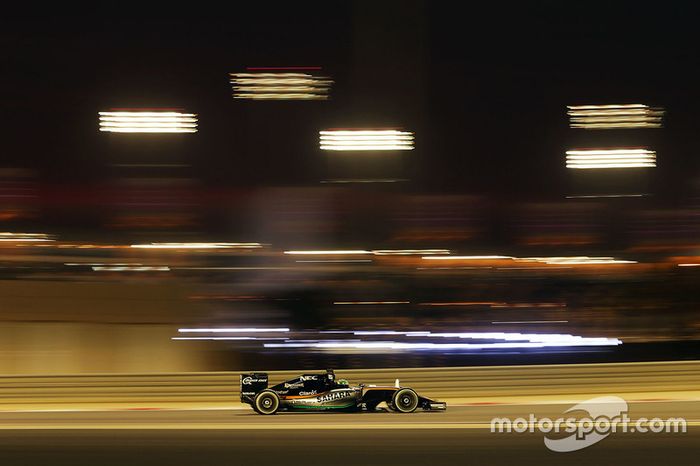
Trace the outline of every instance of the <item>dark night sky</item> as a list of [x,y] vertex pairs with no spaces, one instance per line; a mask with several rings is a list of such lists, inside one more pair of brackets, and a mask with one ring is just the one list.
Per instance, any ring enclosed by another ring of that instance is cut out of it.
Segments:
[[[190,174],[209,186],[240,187],[313,184],[324,177],[323,158],[317,147],[317,131],[325,127],[400,126],[417,132],[417,148],[411,155],[411,191],[483,192],[506,197],[560,198],[567,186],[562,152],[570,145],[586,145],[591,136],[568,131],[564,105],[588,103],[645,103],[664,106],[669,111],[665,130],[598,134],[599,142],[652,144],[659,152],[657,183],[660,192],[682,192],[699,169],[696,152],[700,43],[695,12],[680,2],[596,4],[589,2],[534,2],[535,6],[470,6],[459,12],[454,2],[411,2],[311,2],[224,8],[204,14],[151,13],[114,20],[108,8],[92,17],[7,15],[1,21],[2,74],[0,80],[3,136],[0,142],[0,166],[36,167],[45,183],[93,185],[112,176],[109,162],[183,161],[192,165]],[[336,82],[329,102],[233,102],[227,73],[250,66],[321,65]],[[118,137],[97,132],[97,112],[109,107],[180,107],[200,114],[200,133],[182,137]]]

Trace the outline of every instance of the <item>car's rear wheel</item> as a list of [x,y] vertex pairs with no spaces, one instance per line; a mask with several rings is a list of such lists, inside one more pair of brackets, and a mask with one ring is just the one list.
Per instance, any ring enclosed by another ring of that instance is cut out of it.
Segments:
[[393,396],[391,405],[394,410],[401,413],[411,413],[418,407],[419,401],[418,395],[412,389],[404,388],[397,391]]
[[280,400],[278,395],[274,391],[268,390],[264,390],[256,395],[254,402],[254,409],[259,413],[264,415],[268,415],[275,414],[279,408],[280,404]]

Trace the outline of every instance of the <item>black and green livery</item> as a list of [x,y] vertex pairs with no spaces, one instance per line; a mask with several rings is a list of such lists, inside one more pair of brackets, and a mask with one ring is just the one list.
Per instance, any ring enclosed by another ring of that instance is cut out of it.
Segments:
[[282,411],[362,411],[375,411],[379,404],[384,402],[391,411],[402,413],[410,413],[419,408],[426,410],[446,410],[446,403],[436,401],[420,396],[412,388],[400,386],[397,379],[395,386],[385,386],[367,385],[351,386],[346,381],[336,379],[333,369],[322,373],[303,374],[296,378],[268,387],[269,378],[267,373],[249,373],[240,375],[240,398],[243,403],[248,403],[257,413],[269,415]]

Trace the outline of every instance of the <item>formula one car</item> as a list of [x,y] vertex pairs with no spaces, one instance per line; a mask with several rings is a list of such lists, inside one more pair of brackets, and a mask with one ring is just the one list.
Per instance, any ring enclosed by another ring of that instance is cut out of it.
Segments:
[[305,374],[298,377],[278,384],[268,388],[268,373],[249,373],[240,375],[240,396],[241,402],[248,404],[259,414],[270,415],[282,411],[362,411],[375,411],[380,403],[385,402],[390,410],[400,413],[410,413],[420,408],[427,411],[436,410],[446,410],[446,403],[436,401],[420,396],[410,387],[401,387],[397,378],[395,386],[384,386],[368,385],[350,386],[346,380],[336,380],[334,370],[328,370],[324,373]]

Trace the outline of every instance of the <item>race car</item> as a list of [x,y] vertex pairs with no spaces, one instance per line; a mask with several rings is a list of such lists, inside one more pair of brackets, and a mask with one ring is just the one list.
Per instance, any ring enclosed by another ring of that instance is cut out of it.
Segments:
[[410,413],[419,408],[428,411],[437,411],[446,410],[446,403],[419,396],[412,388],[400,386],[398,378],[394,386],[360,385],[351,387],[346,380],[337,379],[333,370],[328,370],[324,373],[304,374],[298,377],[278,384],[268,388],[268,373],[249,373],[240,375],[240,396],[241,402],[248,404],[259,414],[271,415],[281,411],[375,411],[380,403],[384,402],[391,411],[402,413]]

